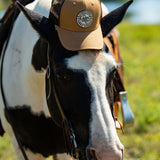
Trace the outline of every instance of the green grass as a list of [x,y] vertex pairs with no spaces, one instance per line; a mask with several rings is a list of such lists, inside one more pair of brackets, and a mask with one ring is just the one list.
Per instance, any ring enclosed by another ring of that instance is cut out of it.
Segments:
[[[125,147],[125,160],[160,160],[160,122],[160,72],[160,66],[159,68],[160,60],[160,25],[152,25],[148,26],[144,25],[133,25],[126,23],[122,23],[118,28],[120,31],[120,44],[121,54],[123,58],[124,65],[125,83],[126,90],[128,91],[128,97],[130,105],[135,115],[135,122],[134,127],[126,128],[124,135],[119,132],[119,136],[121,140]],[[15,160],[13,150],[10,143],[11,143],[7,135],[4,139],[0,138],[0,160]]]
[[0,11],[2,9],[6,9],[9,5],[10,3],[11,5],[11,1],[7,0],[0,0]]
[[126,148],[125,157],[128,160],[160,160],[160,154],[159,150],[160,146],[159,139],[160,141],[160,126],[159,128],[160,120],[159,116],[160,110],[160,87],[159,83],[160,79],[160,66],[159,68],[160,60],[160,25],[150,25],[148,26],[144,25],[140,25],[122,24],[118,27],[120,31],[120,42],[121,54],[123,58],[124,63],[125,81],[125,85],[128,92],[128,97],[130,105],[132,108],[135,115],[135,124],[133,128],[126,129],[126,134],[120,136]]
[[11,141],[8,135],[4,135],[6,136],[0,137],[0,160],[16,160],[13,147],[12,148]]

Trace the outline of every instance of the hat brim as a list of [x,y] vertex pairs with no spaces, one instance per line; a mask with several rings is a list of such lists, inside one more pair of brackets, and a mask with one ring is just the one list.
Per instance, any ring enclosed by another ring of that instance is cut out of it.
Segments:
[[56,27],[61,44],[62,42],[63,47],[67,49],[68,50],[74,51],[83,50],[87,50],[92,49],[99,50],[103,48],[103,38],[101,28],[101,26],[100,26],[95,30],[88,32],[78,32],[66,30],[57,26]]

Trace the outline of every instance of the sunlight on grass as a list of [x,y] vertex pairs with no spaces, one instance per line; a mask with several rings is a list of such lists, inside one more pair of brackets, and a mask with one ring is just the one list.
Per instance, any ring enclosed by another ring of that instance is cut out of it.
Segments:
[[11,140],[9,136],[5,134],[3,137],[0,137],[0,160],[16,160],[16,156],[15,155],[14,150],[11,144]]
[[[10,137],[6,134],[2,137],[0,137],[0,160],[17,160],[16,157],[14,150],[12,146]],[[54,160],[52,159],[54,158],[51,157],[47,158],[47,160]]]
[[10,3],[11,5],[11,1],[5,0],[1,1],[3,0],[0,0],[0,11],[2,9],[6,9],[9,5]]
[[125,156],[126,160],[159,160],[160,154],[159,150],[160,146],[159,142],[160,136],[160,127],[159,129],[160,120],[159,116],[160,110],[160,87],[159,83],[160,77],[159,67],[160,51],[160,25],[151,26],[141,25],[122,24],[119,26],[120,34],[120,41],[121,53],[123,58],[124,64],[125,84],[128,94],[129,101],[135,115],[135,124],[133,128],[126,129],[126,135],[121,135],[120,137],[126,148]]

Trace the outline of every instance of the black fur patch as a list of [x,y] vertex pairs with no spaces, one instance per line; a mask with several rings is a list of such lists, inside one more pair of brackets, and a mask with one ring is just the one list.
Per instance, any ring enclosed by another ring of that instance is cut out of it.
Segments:
[[3,135],[5,132],[2,126],[1,121],[0,119],[0,136],[4,136]]
[[17,106],[9,109],[9,113],[6,109],[5,111],[7,119],[8,121],[8,115],[10,120],[12,120],[12,124],[13,124],[16,130],[16,132],[22,144],[25,148],[29,148],[32,152],[37,153],[39,153],[46,157],[50,155],[53,155],[57,153],[61,153],[66,151],[65,148],[65,144],[63,136],[63,130],[55,125],[51,118],[46,118],[42,112],[40,115],[36,115],[32,113],[31,114],[30,107],[28,106]]
[[[74,56],[78,54],[78,52],[76,51],[69,51],[64,48],[60,42],[58,38],[55,46],[50,46],[50,53],[51,69],[51,73],[52,79],[54,76],[55,84],[58,96],[65,114],[69,121],[70,121],[76,136],[76,140],[79,148],[83,149],[88,145],[89,141],[89,122],[91,118],[90,108],[91,106],[91,91],[89,87],[89,84],[87,80],[87,76],[85,72],[82,70],[69,69],[66,65],[66,59],[67,59]],[[51,115],[56,112],[55,111],[55,100],[54,96],[51,96],[50,100],[48,101],[48,105]],[[51,86],[51,88],[53,84],[52,82]]]
[[32,65],[33,65],[35,70],[38,71],[42,71],[43,68],[44,70],[47,66],[47,50],[48,44],[44,39],[40,38],[35,45],[33,50],[32,61]]
[[[87,146],[89,142],[89,122],[91,118],[90,108],[91,106],[91,92],[86,77],[87,77],[86,73],[80,70],[62,69],[64,68],[56,68],[55,76],[56,74],[55,82],[56,80],[55,84],[57,91],[58,96],[59,94],[59,99],[61,103],[63,109],[68,119],[71,123],[75,133],[78,146],[78,147],[83,148],[87,147]],[[51,107],[50,105],[49,108]]]

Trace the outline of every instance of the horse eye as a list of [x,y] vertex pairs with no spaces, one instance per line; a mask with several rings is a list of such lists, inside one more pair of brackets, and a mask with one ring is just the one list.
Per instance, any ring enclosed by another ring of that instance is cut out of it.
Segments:
[[116,68],[113,73],[113,78],[116,78],[117,70]]
[[56,73],[56,76],[59,80],[60,78],[61,77],[59,73]]
[[116,78],[117,70],[116,68],[113,68],[110,73],[110,77],[114,78],[112,79]]

